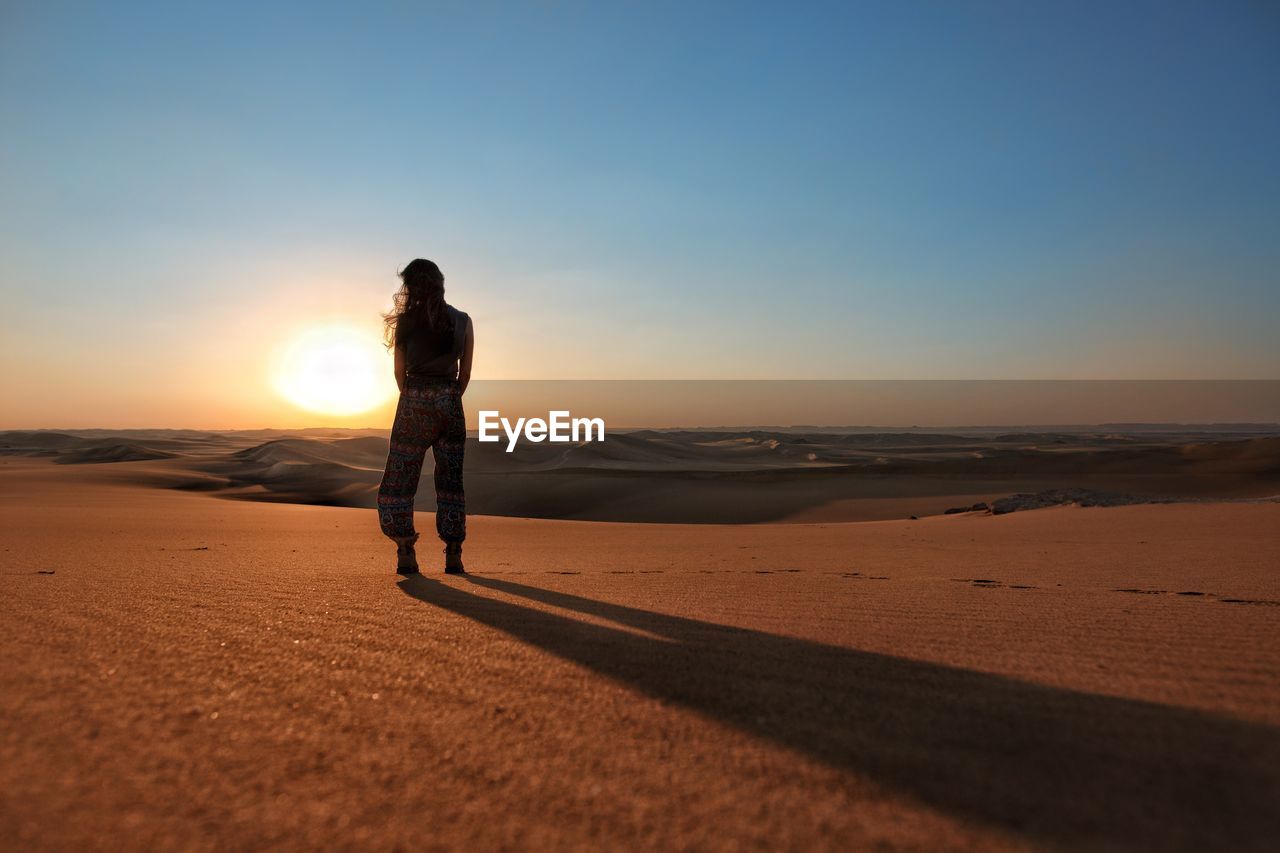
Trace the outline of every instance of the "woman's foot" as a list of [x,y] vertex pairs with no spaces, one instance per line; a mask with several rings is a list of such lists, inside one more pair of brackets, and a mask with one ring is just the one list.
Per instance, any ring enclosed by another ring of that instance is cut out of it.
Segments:
[[410,537],[397,538],[397,573],[403,575],[410,575],[419,573],[414,546],[418,538],[418,534]]
[[461,543],[447,543],[445,550],[445,573],[450,574],[461,574],[465,573],[461,555]]

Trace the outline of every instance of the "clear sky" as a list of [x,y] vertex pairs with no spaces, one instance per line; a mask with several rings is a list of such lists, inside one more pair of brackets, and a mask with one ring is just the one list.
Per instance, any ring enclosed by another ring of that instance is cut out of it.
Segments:
[[[1278,378],[1280,362],[1280,6],[1266,2],[844,2],[71,3],[5,1],[0,7],[0,348],[4,426],[298,426],[312,421],[271,389],[268,365],[282,344],[319,322],[375,328],[405,261],[433,257],[447,274],[449,299],[476,318],[480,378]],[[341,422],[381,423],[383,410]]]

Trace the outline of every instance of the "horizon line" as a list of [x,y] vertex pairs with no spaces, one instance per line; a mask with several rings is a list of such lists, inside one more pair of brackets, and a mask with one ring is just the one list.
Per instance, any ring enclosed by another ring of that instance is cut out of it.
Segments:
[[[792,430],[835,431],[841,430],[864,431],[882,430],[893,431],[941,431],[975,429],[989,430],[1023,428],[1052,429],[1110,429],[1139,427],[1263,429],[1280,430],[1280,422],[1226,421],[1115,421],[1090,423],[1034,422],[981,424],[977,423],[930,426],[915,424],[852,424],[830,425],[808,424],[677,425],[660,427],[631,425],[607,427],[612,432],[664,431],[747,431]],[[214,433],[311,431],[316,430],[357,432],[362,431],[390,432],[390,426],[319,426],[293,427],[219,427],[215,428],[142,426],[118,427],[0,427],[0,434],[22,432],[138,432],[149,431]]]

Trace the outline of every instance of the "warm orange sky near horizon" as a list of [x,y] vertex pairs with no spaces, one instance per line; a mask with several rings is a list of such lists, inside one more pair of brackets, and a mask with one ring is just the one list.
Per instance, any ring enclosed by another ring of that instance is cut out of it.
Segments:
[[[132,302],[89,297],[83,311],[68,311],[58,330],[6,318],[0,353],[1,429],[50,428],[208,428],[388,427],[395,405],[391,354],[381,345],[381,312],[389,309],[396,281],[394,264],[372,275],[373,261],[345,267],[323,257],[293,264],[269,265],[224,297],[214,288],[175,294],[141,313]],[[629,380],[720,379],[851,379],[833,358],[793,359],[779,355],[802,343],[816,353],[833,346],[847,356],[860,353],[878,379],[937,380],[939,352],[909,353],[887,359],[874,357],[872,350],[895,353],[885,341],[807,339],[802,328],[777,350],[761,347],[747,360],[742,348],[716,349],[728,329],[713,329],[703,336],[675,321],[661,336],[640,323],[630,336],[596,328],[584,312],[526,309],[476,285],[464,269],[449,280],[448,298],[470,312],[476,324],[475,380],[616,380],[617,392],[589,397],[612,409],[635,391]],[[999,423],[1079,423],[1109,421],[1280,421],[1267,393],[1249,403],[1250,393],[1206,397],[1201,406],[1184,394],[1148,394],[1126,401],[1102,394],[1095,405],[1055,402],[1056,392],[1021,397],[1008,406],[968,406],[927,384],[905,385],[909,393],[882,395],[867,409],[823,414],[821,404],[780,411],[725,400],[719,411],[694,395],[683,408],[666,406],[651,393],[645,399],[651,413],[616,406],[628,425],[644,426],[820,423],[824,424],[941,425]],[[276,369],[282,351],[311,332],[337,326],[359,335],[388,398],[381,404],[353,415],[308,411],[282,395]],[[1008,359],[998,346],[955,367],[949,379],[1052,380],[1131,377],[1144,360],[1146,344],[1136,336],[1128,342],[1129,358],[1087,354],[1064,362],[1048,353]],[[1206,366],[1170,362],[1163,374],[1184,379],[1216,378]],[[565,404],[525,393],[514,406],[545,411]]]
[[[57,331],[32,323],[14,326],[8,318],[0,343],[2,411],[0,429],[49,428],[210,428],[387,427],[395,409],[391,354],[381,345],[381,312],[388,309],[397,282],[392,265],[375,277],[368,268],[314,261],[267,267],[223,299],[213,287],[149,306],[145,319],[132,303],[92,297],[83,311],[70,311]],[[879,380],[1131,378],[1143,361],[1147,344],[1134,335],[1125,359],[1084,353],[1066,362],[1047,353],[1008,359],[998,346],[939,377],[939,352],[908,353],[890,359],[876,358],[871,351],[895,352],[884,340],[821,341],[800,333],[779,349],[759,348],[749,360],[741,357],[742,348],[716,349],[727,328],[702,336],[674,321],[663,336],[640,324],[631,337],[597,329],[586,315],[570,310],[527,310],[475,285],[462,273],[450,279],[448,297],[470,312],[476,324],[475,380],[851,379],[834,358],[794,359],[778,355],[801,343],[818,353],[831,346],[848,355],[860,353]],[[836,419],[836,424],[937,425],[990,423],[999,414],[1005,423],[1076,423],[1118,420],[1169,421],[1280,420],[1263,401],[1257,405],[1209,399],[1201,406],[1149,396],[1147,409],[1026,404],[989,411],[949,403],[933,409],[937,390],[885,400],[860,416]],[[380,381],[391,395],[380,405],[354,415],[306,411],[281,393],[274,370],[281,351],[313,330],[339,326],[364,336],[368,361],[381,366]],[[629,426],[761,423],[824,423],[802,411],[749,418],[750,409],[727,407],[719,418],[693,407],[665,416],[626,413]],[[1208,366],[1169,362],[1164,378],[1216,379]],[[544,410],[562,405],[548,398]],[[672,357],[690,351],[700,357]]]
[[[678,350],[683,344],[671,339],[614,339],[611,348],[585,331],[575,344],[575,318],[555,313],[518,313],[480,290],[451,284],[450,298],[466,307],[476,321],[475,387],[467,399],[468,419],[474,428],[476,406],[492,405],[515,414],[534,415],[580,402],[574,414],[608,415],[615,426],[778,425],[957,425],[1116,422],[1280,422],[1280,382],[1232,383],[1154,382],[1138,385],[1101,381],[1091,386],[1059,381],[1077,378],[1079,372],[1124,376],[1123,361],[1103,364],[1083,358],[1069,365],[1030,358],[989,370],[1001,380],[977,385],[930,381],[928,362],[899,359],[883,378],[905,380],[864,383],[848,405],[826,399],[830,387],[796,380],[808,368],[811,379],[850,379],[822,366],[758,357],[745,363],[736,356],[685,361],[635,357],[635,351]],[[54,346],[47,331],[33,325],[6,330],[0,349],[6,368],[0,379],[0,429],[53,428],[223,428],[388,427],[396,406],[391,357],[381,342],[381,312],[390,307],[395,278],[351,287],[333,272],[326,280],[318,271],[316,284],[282,284],[265,277],[250,298],[221,301],[209,294],[200,305],[160,306],[144,324],[124,305],[68,318],[63,340]],[[342,414],[304,409],[281,392],[278,368],[282,351],[311,333],[337,327],[359,336],[386,399],[365,411]],[[682,380],[697,372],[705,380],[790,379],[781,385],[747,386],[732,382],[650,384],[635,380]],[[1040,373],[1043,381],[1026,381],[1026,373]],[[115,321],[131,333],[114,334]],[[974,397],[972,387],[989,389]]]
[[[698,426],[854,426],[921,427],[1127,423],[1280,423],[1280,380],[1165,380],[1161,381],[977,380],[475,380],[464,399],[469,427],[474,428],[480,409],[493,409],[508,417],[545,417],[550,410],[568,410],[577,416],[604,417],[610,428]],[[153,393],[145,383],[115,382],[109,364],[99,373],[81,371],[44,399],[49,419],[39,422],[24,421],[17,407],[6,407],[0,429],[182,428],[209,429],[389,428],[396,403],[394,384],[387,375],[386,400],[364,412],[336,414],[305,410],[285,398],[262,363],[228,358],[225,363],[185,366],[176,378],[183,394]],[[242,384],[221,378],[242,370]],[[6,386],[5,400],[20,399]],[[64,393],[70,386],[83,389],[74,394]]]

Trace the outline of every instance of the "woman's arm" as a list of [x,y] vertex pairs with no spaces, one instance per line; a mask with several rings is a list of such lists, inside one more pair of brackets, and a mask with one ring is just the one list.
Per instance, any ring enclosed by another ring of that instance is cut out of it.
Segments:
[[468,316],[468,325],[465,335],[464,348],[460,359],[458,380],[460,388],[460,393],[464,393],[470,380],[474,345],[474,324]]
[[403,392],[406,372],[405,355],[405,350],[397,345],[394,349],[394,375],[399,390]]

